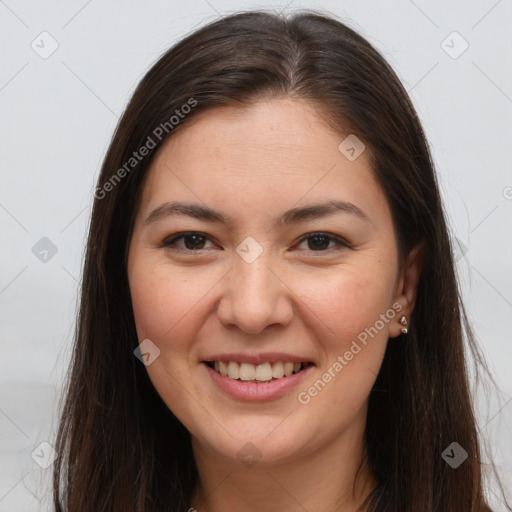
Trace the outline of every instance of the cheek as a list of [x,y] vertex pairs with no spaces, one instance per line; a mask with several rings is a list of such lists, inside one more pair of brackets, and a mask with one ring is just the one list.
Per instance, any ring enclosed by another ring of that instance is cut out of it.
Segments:
[[210,287],[206,285],[205,279],[191,279],[181,273],[179,269],[172,269],[165,265],[160,265],[152,267],[136,263],[132,269],[130,280],[130,289],[135,320],[139,339],[149,338],[159,345],[164,345],[171,339],[178,343],[181,338],[180,333],[186,323],[187,316],[198,306],[205,293]]
[[390,304],[392,296],[390,288],[394,276],[373,263],[373,270],[349,269],[337,273],[335,279],[312,281],[304,289],[303,299],[312,310],[318,311],[324,324],[330,328],[321,339],[322,351],[325,359],[321,361],[322,375],[318,375],[302,389],[311,399],[311,406],[321,414],[326,402],[344,418],[352,417],[365,401],[374,383],[381,366],[387,345],[389,328],[395,314]]
[[[328,279],[316,279],[303,284],[301,288],[301,297],[304,303],[321,318],[329,334],[325,338],[329,352],[345,350],[362,332],[371,327],[390,309],[392,295],[391,288],[393,276],[373,270],[350,269],[346,268],[341,271],[335,273]],[[379,321],[378,327],[382,333],[381,337],[386,339],[390,324],[388,320],[383,327]]]
[[149,377],[158,393],[170,409],[183,421],[183,415],[189,405],[186,392],[175,392],[183,388],[188,376],[188,361],[191,357],[191,346],[197,326],[203,323],[197,319],[200,312],[200,301],[211,286],[206,286],[205,279],[191,279],[176,268],[172,268],[164,264],[141,259],[135,261],[131,268],[129,281],[135,322],[139,341],[150,339],[160,350],[159,356],[151,364],[146,367]]

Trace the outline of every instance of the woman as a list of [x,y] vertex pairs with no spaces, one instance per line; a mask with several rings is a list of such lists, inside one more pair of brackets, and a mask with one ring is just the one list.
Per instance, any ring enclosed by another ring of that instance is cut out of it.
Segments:
[[458,512],[489,510],[484,501],[479,444],[465,366],[463,336],[465,328],[473,355],[480,357],[460,304],[450,244],[428,146],[413,106],[394,72],[367,41],[340,22],[312,12],[288,18],[261,12],[246,12],[224,18],[198,30],[169,50],[142,79],[121,119],[106,156],[96,190],[85,263],[81,303],[70,381],[59,432],[54,494],[57,511],[130,510],[150,511],[291,510]]

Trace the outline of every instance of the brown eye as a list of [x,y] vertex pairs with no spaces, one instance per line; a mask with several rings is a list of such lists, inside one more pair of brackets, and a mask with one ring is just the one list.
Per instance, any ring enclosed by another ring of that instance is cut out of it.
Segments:
[[[162,247],[169,247],[173,249],[185,251],[196,251],[203,250],[208,237],[200,233],[192,232],[188,233],[182,233],[178,234],[163,242]],[[184,244],[183,246],[180,246],[176,243],[181,240],[183,240]]]
[[[205,245],[210,239],[208,236],[197,232],[186,232],[179,233],[165,240],[160,246],[174,250],[184,252],[198,252],[206,249]],[[303,237],[299,243],[300,244],[307,242],[307,250],[310,252],[329,252],[332,250],[339,250],[342,248],[349,248],[350,246],[346,241],[337,236],[327,233],[311,233]],[[335,245],[330,247],[331,243]]]
[[[310,251],[315,252],[326,252],[332,249],[339,249],[342,247],[349,247],[348,243],[342,239],[336,236],[326,233],[311,233],[301,239],[300,243],[307,241],[308,243],[307,247]],[[329,247],[329,245],[332,241],[335,245],[335,247]]]

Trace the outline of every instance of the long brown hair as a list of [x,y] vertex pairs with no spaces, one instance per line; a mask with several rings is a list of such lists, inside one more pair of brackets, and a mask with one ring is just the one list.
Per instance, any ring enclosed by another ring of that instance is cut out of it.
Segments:
[[[314,103],[338,133],[352,133],[365,143],[371,157],[373,170],[388,199],[391,208],[402,262],[412,246],[424,242],[424,264],[408,336],[390,341],[381,369],[370,396],[365,436],[368,459],[380,484],[371,495],[369,510],[404,512],[481,512],[485,509],[479,442],[469,387],[464,340],[477,363],[482,361],[460,300],[450,241],[428,145],[413,105],[395,73],[369,42],[338,20],[312,11],[287,16],[255,11],[228,16],[202,27],[171,48],[151,67],[136,89],[114,133],[99,176],[88,237],[73,356],[57,441],[58,458],[54,469],[54,503],[57,511],[185,511],[198,476],[188,432],[161,400],[133,350],[138,346],[127,276],[127,253],[144,175],[158,147],[199,112],[224,105],[243,105],[263,97],[289,97]],[[467,460],[454,470],[440,455],[455,441],[469,454]]]

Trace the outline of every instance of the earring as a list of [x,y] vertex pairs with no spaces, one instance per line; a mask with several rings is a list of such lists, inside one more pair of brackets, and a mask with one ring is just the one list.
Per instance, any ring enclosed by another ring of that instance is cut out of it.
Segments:
[[403,315],[400,319],[399,321],[402,326],[401,331],[403,334],[407,334],[408,332],[408,320],[407,316]]

